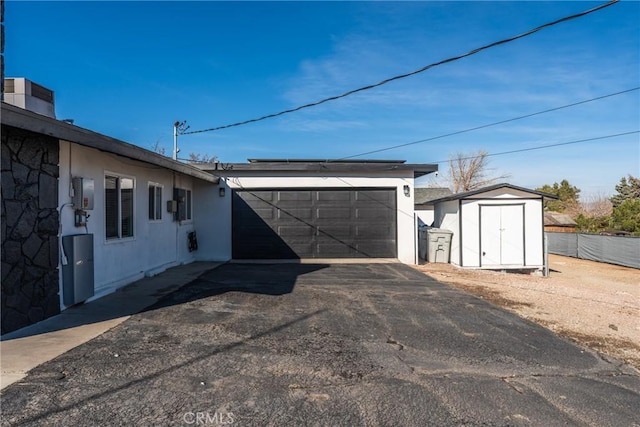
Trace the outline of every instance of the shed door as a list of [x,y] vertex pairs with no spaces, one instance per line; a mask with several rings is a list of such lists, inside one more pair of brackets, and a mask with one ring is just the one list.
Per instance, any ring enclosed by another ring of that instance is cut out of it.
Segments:
[[308,258],[397,258],[396,232],[397,228],[396,189],[347,189],[267,189],[234,191],[232,207],[232,255],[234,259],[285,259]]
[[485,267],[496,266],[524,265],[524,204],[517,205],[480,205],[480,265]]

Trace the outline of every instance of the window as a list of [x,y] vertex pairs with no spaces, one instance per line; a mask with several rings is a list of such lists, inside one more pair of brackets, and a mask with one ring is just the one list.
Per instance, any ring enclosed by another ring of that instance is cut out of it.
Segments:
[[162,187],[158,184],[150,183],[148,188],[149,192],[149,220],[162,220]]
[[134,195],[134,179],[110,175],[105,175],[105,213],[106,235],[106,239],[117,239],[133,237],[133,233],[134,217],[133,213]]
[[175,215],[175,220],[177,221],[192,220],[192,194],[191,190],[182,189],[178,188],[174,188],[174,198],[178,203],[177,211]]

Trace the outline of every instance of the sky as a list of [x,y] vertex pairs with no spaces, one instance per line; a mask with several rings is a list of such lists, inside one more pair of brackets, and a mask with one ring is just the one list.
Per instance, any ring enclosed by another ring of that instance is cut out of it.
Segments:
[[[173,122],[186,120],[191,132],[240,122],[330,97],[429,65],[603,3],[599,2],[456,2],[292,2],[46,1],[5,1],[5,76],[25,77],[55,91],[57,119],[73,119],[76,125],[146,148],[161,147],[171,156]],[[180,158],[193,152],[217,157],[222,162],[244,162],[247,158],[401,159],[411,163],[439,163],[441,179],[447,172],[447,159],[456,153],[470,154],[482,149],[491,154],[632,132],[640,130],[640,90],[564,109],[448,137],[440,136],[639,87],[640,78],[640,2],[629,0],[520,39],[385,85],[317,106],[263,121],[217,131],[179,135]],[[640,136],[634,134],[544,149],[491,157],[492,174],[510,176],[502,180],[531,189],[566,179],[581,190],[583,198],[614,194],[616,184],[626,175],[640,176]],[[362,156],[360,154],[427,139],[432,140]],[[419,186],[438,184],[428,177],[417,182]]]

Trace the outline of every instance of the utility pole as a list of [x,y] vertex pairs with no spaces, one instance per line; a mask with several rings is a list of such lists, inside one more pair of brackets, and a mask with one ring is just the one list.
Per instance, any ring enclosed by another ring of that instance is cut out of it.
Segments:
[[186,125],[186,120],[182,122],[176,121],[173,126],[173,157],[172,155],[173,160],[177,160],[177,155],[180,150],[178,147],[178,135],[184,133],[190,127]]

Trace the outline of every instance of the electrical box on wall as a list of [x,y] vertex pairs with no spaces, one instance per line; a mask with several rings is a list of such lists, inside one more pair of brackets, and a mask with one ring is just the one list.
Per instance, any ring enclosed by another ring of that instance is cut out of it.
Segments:
[[93,210],[94,202],[94,180],[90,178],[75,177],[72,178],[73,196],[72,201],[75,209],[86,210]]
[[70,306],[84,301],[93,296],[94,296],[94,265],[93,234],[81,234],[75,235],[62,236],[62,249],[63,247],[66,262],[63,262],[62,268],[63,290],[63,301],[66,306]]
[[174,213],[174,221],[183,221],[191,219],[191,190],[180,188],[173,188],[173,199],[177,201],[177,209]]

